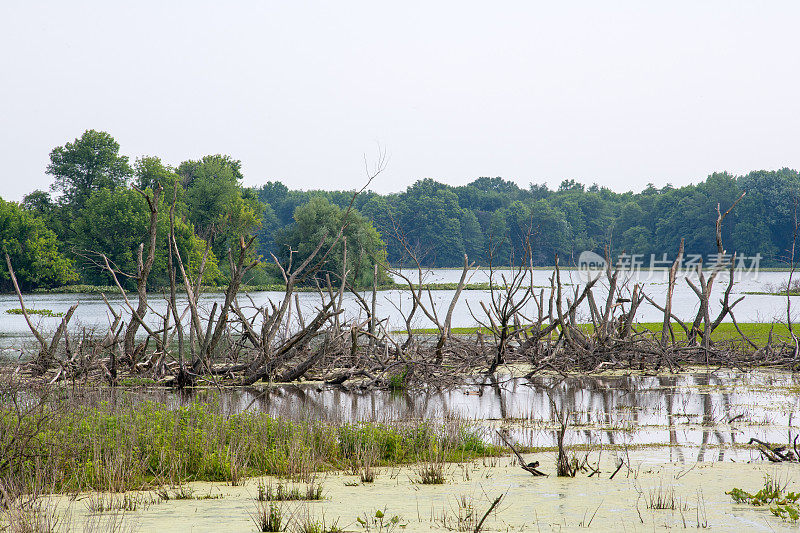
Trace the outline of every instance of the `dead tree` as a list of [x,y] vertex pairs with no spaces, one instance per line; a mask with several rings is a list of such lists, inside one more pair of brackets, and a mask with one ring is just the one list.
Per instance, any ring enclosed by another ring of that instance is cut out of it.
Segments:
[[137,360],[135,346],[136,334],[143,320],[148,309],[147,296],[147,283],[155,258],[158,221],[158,209],[162,188],[160,184],[151,195],[134,186],[135,190],[140,193],[147,203],[150,213],[149,225],[147,237],[148,246],[146,259],[143,258],[144,248],[144,243],[141,243],[137,251],[137,273],[131,277],[136,281],[138,304],[135,312],[137,319],[132,318],[129,323],[124,336],[124,352],[126,357],[130,358],[132,366],[136,364]]
[[682,262],[684,250],[684,239],[681,239],[677,255],[669,271],[668,285],[664,311],[664,316],[661,335],[661,342],[662,348],[667,348],[667,335],[671,340],[674,344],[675,338],[671,323],[672,311],[672,301],[676,280],[677,272],[679,267]]
[[35,374],[41,375],[49,369],[56,361],[56,354],[59,343],[62,337],[66,335],[69,322],[71,318],[78,306],[78,303],[71,306],[62,319],[52,338],[49,343],[34,325],[29,315],[22,296],[9,255],[5,252],[5,260],[10,277],[20,304],[21,311],[29,328],[39,344],[40,347],[38,355],[33,359],[31,367]]

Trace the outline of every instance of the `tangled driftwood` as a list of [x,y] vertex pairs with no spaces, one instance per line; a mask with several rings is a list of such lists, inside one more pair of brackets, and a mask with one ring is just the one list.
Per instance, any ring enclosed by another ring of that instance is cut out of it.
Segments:
[[[431,291],[423,289],[423,268],[417,255],[396,227],[394,237],[400,240],[416,268],[416,281],[403,270],[388,268],[406,285],[412,308],[404,312],[405,332],[390,331],[387,319],[377,316],[377,265],[370,300],[348,283],[344,225],[331,240],[326,234],[302,262],[290,251],[287,264],[273,258],[283,277],[285,289],[281,299],[261,306],[239,291],[246,274],[256,263],[252,258],[253,239],[240,239],[228,253],[230,279],[222,303],[214,303],[207,313],[199,305],[207,254],[192,279],[174,239],[174,209],[170,209],[169,265],[170,283],[165,312],[158,314],[149,303],[146,285],[155,250],[154,239],[160,189],[151,197],[142,192],[151,208],[151,229],[146,258],[143,245],[139,247],[137,273],[122,274],[101,254],[98,264],[107,270],[122,295],[129,320],[106,301],[113,320],[107,332],[71,331],[68,325],[76,307],[70,308],[49,340],[31,322],[8,255],[5,259],[26,320],[40,350],[22,368],[31,376],[54,382],[65,380],[103,380],[116,385],[126,374],[183,387],[203,382],[207,384],[250,385],[260,381],[290,381],[307,378],[350,387],[412,387],[418,385],[444,387],[462,382],[477,371],[494,373],[500,365],[512,362],[528,362],[532,374],[543,371],[598,371],[615,368],[679,370],[685,364],[732,366],[765,365],[791,367],[797,363],[797,338],[781,339],[771,333],[762,346],[740,331],[733,310],[743,297],[731,301],[735,257],[707,273],[697,268],[697,282],[685,279],[698,298],[698,311],[691,322],[683,322],[675,313],[671,304],[684,244],[671,268],[665,302],[658,302],[645,293],[642,285],[620,281],[620,271],[612,266],[608,251],[605,271],[570,289],[562,282],[558,256],[548,289],[534,290],[531,241],[525,243],[526,256],[502,271],[489,265],[490,288],[479,309],[468,309],[480,327],[475,336],[452,335],[452,315],[474,266],[465,255],[460,279],[443,317],[438,314]],[[637,312],[645,300],[664,314],[661,332],[642,331],[635,328]],[[729,276],[718,316],[711,317],[709,311],[713,284],[718,274],[727,267]],[[342,271],[320,283],[319,268],[340,243],[343,251]],[[299,283],[315,287],[319,300],[313,316],[303,316],[297,292]],[[729,317],[741,338],[714,343],[711,335]],[[437,327],[435,335],[424,337],[411,327],[416,314],[423,314]],[[345,316],[342,303],[345,292],[352,293],[366,319]],[[136,281],[138,304],[130,302],[120,279],[123,275]],[[720,256],[724,256],[721,228],[726,214],[717,209],[717,244]],[[589,324],[579,322],[577,310],[583,303],[589,310]],[[600,300],[595,293],[602,276],[608,293]],[[176,294],[179,290],[186,291],[186,305],[179,310]],[[159,326],[148,326],[147,313],[156,315]],[[683,341],[675,333],[676,326],[683,331]]]

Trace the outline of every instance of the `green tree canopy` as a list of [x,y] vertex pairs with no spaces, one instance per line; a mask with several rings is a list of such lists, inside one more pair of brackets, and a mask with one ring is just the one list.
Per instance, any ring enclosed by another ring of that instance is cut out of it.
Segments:
[[[433,265],[440,266],[456,266],[461,264],[465,252],[461,224],[461,209],[459,205],[458,195],[449,188],[430,179],[425,179],[417,182],[398,198],[399,225],[405,233],[410,245],[421,251],[420,258]],[[399,257],[392,257],[393,261],[402,259],[402,251],[398,250],[400,253]]]
[[[144,156],[136,159],[134,166],[134,182],[137,187],[142,190],[147,189],[155,189],[159,185],[163,188],[164,194],[167,198],[172,198],[175,184],[180,179],[176,171],[167,165],[163,164],[160,158],[153,156]],[[179,195],[182,194],[183,188],[179,186]]]
[[50,154],[50,162],[45,173],[55,178],[51,189],[61,193],[60,202],[74,210],[82,208],[86,201],[93,192],[104,189],[114,189],[125,186],[132,172],[127,157],[119,155],[119,145],[112,136],[105,132],[93,130],[87,130],[75,141],[53,149]]
[[208,155],[197,161],[182,162],[177,171],[185,187],[184,197],[189,220],[194,226],[200,237],[211,241],[214,252],[220,257],[225,256],[227,250],[236,239],[250,234],[257,229],[260,223],[260,215],[263,209],[254,192],[243,190],[239,183],[242,178],[241,169],[241,162],[226,155]]
[[[136,273],[136,261],[139,245],[145,241],[148,233],[150,212],[144,199],[139,192],[126,188],[114,191],[106,190],[98,191],[89,198],[85,206],[73,223],[76,253],[79,253],[82,276],[89,283],[103,285],[112,283],[111,277],[98,263],[103,264],[98,254],[105,254],[118,270],[131,274]],[[148,285],[155,288],[168,285],[168,264],[169,205],[163,196],[159,207],[156,254]],[[176,219],[176,241],[185,265],[194,273],[200,264],[206,246],[203,240],[196,236],[190,223]],[[211,251],[207,264],[205,278],[210,285],[219,282],[221,277],[216,258]],[[123,276],[119,282],[133,286]]]
[[[386,259],[386,246],[371,222],[354,209],[348,212],[320,197],[314,197],[309,202],[295,210],[294,223],[277,235],[276,242],[282,260],[287,263],[290,250],[294,252],[293,263],[296,267],[310,255],[324,237],[325,241],[319,255],[310,263],[316,267],[315,277],[323,283],[327,274],[334,282],[341,278],[344,244],[346,240],[348,281],[358,287],[371,285],[373,278],[373,267],[376,263],[379,267],[379,283],[389,280],[385,271]],[[342,226],[345,226],[343,236],[334,247],[333,244]]]
[[[0,199],[0,255],[8,252],[21,289],[27,291],[41,287],[50,288],[67,284],[79,280],[71,261],[59,252],[56,235],[46,227],[45,223],[31,211],[21,208],[18,204]],[[4,291],[14,290],[3,256],[0,262],[0,289]]]

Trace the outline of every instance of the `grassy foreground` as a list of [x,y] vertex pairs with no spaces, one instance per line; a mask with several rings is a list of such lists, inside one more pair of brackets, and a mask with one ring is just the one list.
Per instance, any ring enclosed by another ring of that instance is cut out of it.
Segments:
[[412,421],[392,424],[362,423],[339,424],[309,420],[297,421],[273,417],[259,412],[228,414],[214,401],[172,408],[160,403],[122,398],[116,398],[114,406],[106,402],[90,405],[69,405],[61,401],[52,401],[21,414],[6,402],[0,408],[0,448],[5,454],[0,460],[0,481],[14,480],[18,484],[39,483],[38,491],[67,492],[93,489],[119,491],[192,481],[216,481],[236,484],[246,477],[257,475],[302,476],[326,469],[350,469],[422,461],[456,461],[497,453],[495,448],[484,443],[477,432],[461,423]]

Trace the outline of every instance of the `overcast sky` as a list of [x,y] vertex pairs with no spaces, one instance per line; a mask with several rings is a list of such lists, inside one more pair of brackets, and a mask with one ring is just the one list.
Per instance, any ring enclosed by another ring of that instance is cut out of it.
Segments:
[[717,169],[735,172],[800,166],[800,49],[797,34],[800,2],[634,2],[397,2],[393,8],[382,2],[185,2],[140,0],[136,2],[4,2],[0,10],[0,197],[17,200],[32,189],[49,187],[51,180],[44,173],[50,150],[93,128],[110,132],[130,157],[157,155],[170,164],[212,153],[227,153],[242,161],[246,186],[279,179],[293,188],[355,188],[364,182],[363,157],[382,145],[390,156],[388,168],[372,187],[379,192],[398,191],[426,176],[457,186],[481,176],[501,176],[525,186],[533,182],[556,186],[566,177],[619,190],[641,190],[648,181],[660,185],[696,182]]

